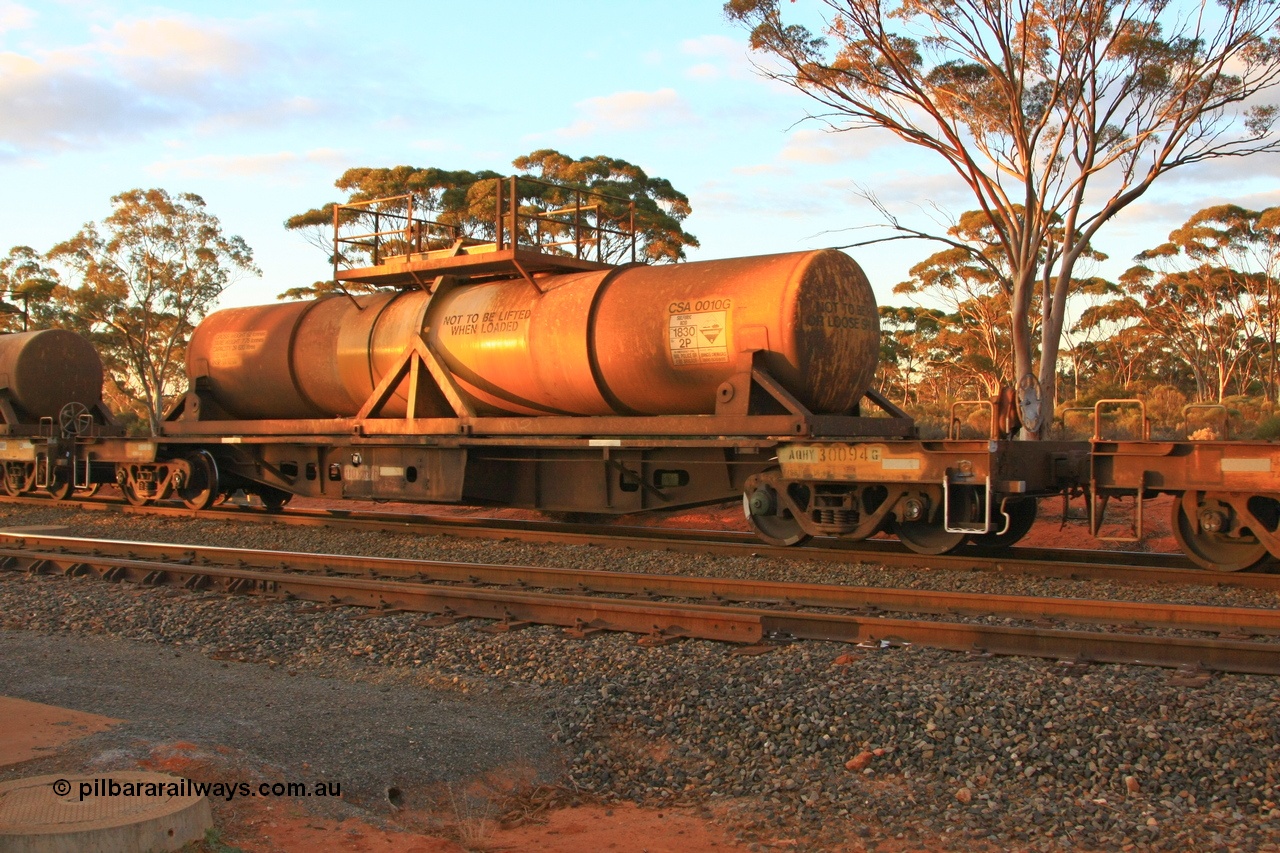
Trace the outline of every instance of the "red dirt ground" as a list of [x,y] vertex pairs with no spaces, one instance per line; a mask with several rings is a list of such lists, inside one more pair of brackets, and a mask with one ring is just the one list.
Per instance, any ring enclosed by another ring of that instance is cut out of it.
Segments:
[[111,727],[121,721],[110,718],[8,697],[0,696],[0,767],[3,767],[46,756],[67,743]]
[[[504,829],[496,818],[480,813],[467,813],[445,805],[435,811],[406,811],[390,815],[377,826],[358,819],[337,820],[309,813],[300,801],[249,799],[214,804],[215,824],[221,828],[221,841],[250,853],[305,853],[337,849],[359,853],[461,853],[472,850],[541,853],[685,853],[704,850],[746,853],[725,831],[690,811],[641,809],[629,804],[612,808],[591,805],[547,811],[518,826]],[[220,748],[211,753],[187,742],[156,746],[144,768],[199,780],[258,778],[232,750]],[[490,778],[484,787],[491,789],[502,784]],[[513,771],[513,781],[523,776]]]
[[467,850],[514,851],[525,853],[679,853],[712,850],[728,853],[746,853],[747,848],[736,844],[724,831],[686,810],[647,811],[629,804],[610,809],[597,806],[566,808],[548,814],[545,823],[504,829],[474,821],[451,830],[460,840],[408,830],[387,830],[350,820],[338,822],[310,817],[293,806],[256,808],[240,814],[234,829],[223,832],[222,841],[251,853],[312,853],[317,850],[340,849],[357,853],[462,853]]

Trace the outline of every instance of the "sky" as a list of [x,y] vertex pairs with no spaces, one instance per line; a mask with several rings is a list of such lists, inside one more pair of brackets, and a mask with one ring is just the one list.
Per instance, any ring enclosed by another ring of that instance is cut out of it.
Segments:
[[[869,188],[902,220],[936,232],[974,204],[941,162],[878,131],[832,133],[805,117],[812,107],[805,97],[754,70],[743,30],[723,18],[720,0],[605,0],[354,2],[273,0],[154,4],[95,0],[0,1],[0,254],[18,244],[44,251],[109,213],[111,196],[130,189],[156,187],[201,195],[228,233],[241,235],[253,249],[262,277],[239,280],[222,297],[223,306],[270,302],[282,291],[328,277],[327,256],[281,225],[288,216],[342,198],[332,183],[347,167],[434,166],[451,169],[508,171],[513,158],[546,147],[576,157],[602,154],[628,160],[687,194],[693,210],[684,227],[702,241],[690,260],[795,251],[888,236],[881,216],[859,194]],[[1257,209],[1280,203],[1280,154],[1196,166],[1171,174],[1094,242],[1113,259],[1096,271],[1113,277],[1195,211],[1225,200]],[[926,243],[896,242],[849,251],[866,269],[881,304],[902,304],[891,288],[936,247]]]

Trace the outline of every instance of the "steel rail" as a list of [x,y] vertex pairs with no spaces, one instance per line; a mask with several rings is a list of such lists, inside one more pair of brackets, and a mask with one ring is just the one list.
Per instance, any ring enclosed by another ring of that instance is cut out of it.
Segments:
[[75,576],[94,569],[104,580],[130,580],[148,585],[172,584],[195,590],[207,588],[217,579],[227,592],[264,594],[335,604],[375,607],[385,611],[408,611],[502,620],[510,624],[522,622],[574,626],[589,621],[605,629],[644,633],[659,631],[670,636],[685,636],[733,642],[755,642],[762,638],[759,618],[724,610],[700,621],[695,631],[689,631],[676,624],[687,611],[683,607],[652,604],[641,607],[632,601],[590,597],[453,587],[428,584],[338,577],[215,566],[185,566],[162,562],[80,554],[73,555],[0,548],[0,569],[22,569],[42,574],[57,566],[66,574]]
[[[178,506],[152,505],[136,507],[118,502],[93,499],[60,501],[57,506],[135,514],[223,521],[351,528],[405,534],[515,540],[543,544],[598,545],[633,549],[845,563],[869,563],[910,568],[993,572],[1081,580],[1102,580],[1148,584],[1201,585],[1280,591],[1280,575],[1252,572],[1216,573],[1193,567],[1181,554],[1017,548],[999,552],[972,547],[948,555],[924,556],[907,551],[891,540],[871,540],[853,543],[835,539],[823,540],[804,546],[783,547],[767,545],[748,533],[663,527],[567,525],[550,522],[332,510],[291,509],[284,512],[268,512],[250,507],[218,508],[197,512]],[[52,505],[46,498],[0,496],[0,500],[46,506]]]
[[[72,575],[93,571],[107,580],[129,579],[148,584],[167,583],[198,589],[218,583],[228,592],[256,592],[324,602],[502,620],[501,625],[549,624],[575,628],[579,633],[591,630],[616,630],[643,633],[654,639],[683,637],[750,643],[774,636],[854,642],[907,642],[960,651],[1166,666],[1190,666],[1221,671],[1280,674],[1280,644],[1221,638],[1176,637],[892,618],[862,614],[805,612],[725,604],[655,602],[647,599],[614,599],[586,595],[587,584],[574,593],[533,592],[522,588],[483,589],[473,586],[445,586],[417,581],[370,579],[197,563],[203,553],[229,555],[236,549],[203,549],[186,546],[179,561],[139,558],[94,552],[88,545],[141,547],[146,543],[119,543],[109,540],[62,540],[62,546],[0,548],[0,568],[44,572],[53,569]],[[325,560],[362,560],[378,567],[423,561],[389,561],[261,551],[255,558],[289,566],[291,557]],[[656,576],[538,569],[560,583],[573,577],[651,582]],[[483,567],[448,563],[456,570],[530,571],[530,567]],[[701,579],[661,577],[678,581],[687,592]],[[1275,612],[1249,613],[1269,619],[1274,627]],[[772,588],[783,586],[810,588],[816,585],[766,584]],[[1155,605],[1175,612],[1185,606]],[[830,591],[843,594],[849,588],[833,587]],[[729,588],[734,581],[714,581]]]
[[692,598],[731,603],[764,603],[772,606],[871,610],[887,613],[904,612],[1080,622],[1196,631],[1280,634],[1280,610],[1273,609],[919,590],[660,574],[294,552],[84,538],[0,531],[0,541],[16,548],[196,565],[233,565],[239,568],[280,569],[326,575],[344,574],[423,581],[497,585],[671,598]]

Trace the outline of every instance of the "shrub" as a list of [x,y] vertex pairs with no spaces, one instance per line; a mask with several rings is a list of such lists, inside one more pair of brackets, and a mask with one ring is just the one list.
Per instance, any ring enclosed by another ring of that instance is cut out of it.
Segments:
[[1260,420],[1255,429],[1253,435],[1255,439],[1274,441],[1280,439],[1280,415],[1270,415]]

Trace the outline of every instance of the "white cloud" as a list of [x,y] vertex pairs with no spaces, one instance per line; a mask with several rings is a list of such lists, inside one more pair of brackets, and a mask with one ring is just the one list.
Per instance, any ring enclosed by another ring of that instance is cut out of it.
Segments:
[[737,40],[721,35],[706,35],[682,41],[680,49],[683,54],[699,57],[711,57],[723,59],[732,59],[743,55],[745,45]]
[[842,204],[841,194],[828,184],[822,182],[779,185],[708,180],[702,183],[691,197],[697,200],[699,213],[709,213],[712,217],[738,215],[746,215],[776,219],[803,220],[814,218],[827,220]]
[[410,148],[431,153],[458,152],[466,151],[467,149],[453,140],[436,138],[421,138],[408,143]]
[[0,33],[29,28],[33,25],[37,16],[33,10],[20,4],[4,0],[0,5]]
[[939,209],[945,211],[952,217],[977,206],[977,200],[970,189],[953,173],[933,171],[940,164],[921,153],[919,168],[904,167],[889,171],[877,171],[856,180],[845,182],[850,188],[863,187],[881,199],[892,214],[908,218],[912,211],[924,212],[930,220],[937,222]]
[[1124,261],[1130,261],[1134,254],[1164,241],[1168,233],[1181,226],[1193,215],[1206,208],[1222,204],[1234,204],[1250,210],[1263,210],[1280,204],[1280,189],[1270,189],[1253,192],[1223,194],[1206,191],[1195,195],[1179,194],[1137,202],[1126,208],[1102,228],[1095,242],[1101,250]]
[[1202,184],[1207,192],[1221,191],[1224,184],[1239,183],[1246,187],[1255,186],[1259,178],[1280,178],[1280,154],[1255,154],[1247,157],[1227,157],[1212,159],[1175,169],[1161,176],[1154,185],[1152,189],[1173,184],[1189,185]]
[[719,79],[722,75],[721,69],[716,65],[712,63],[699,63],[686,69],[685,75],[691,79],[698,80],[712,80]]
[[[1113,235],[1122,235],[1127,236],[1141,232],[1147,232],[1154,228],[1162,232],[1166,232],[1176,227],[1198,211],[1221,201],[1210,197],[1198,197],[1193,200],[1188,200],[1165,202],[1137,202],[1128,206],[1101,229],[1099,233],[1102,239],[1107,239]],[[1143,245],[1130,254],[1150,247]]]
[[280,69],[282,60],[256,39],[266,39],[262,31],[243,22],[232,23],[167,17],[119,22],[94,29],[90,42],[44,51],[0,54],[0,157],[40,155],[59,150],[98,146],[112,139],[136,137],[166,126],[215,121],[273,124],[315,109],[308,99],[296,96],[286,75],[269,73]]
[[689,67],[684,72],[687,77],[699,80],[714,80],[723,78],[744,79],[752,76],[753,68],[750,62],[746,45],[740,41],[721,35],[706,35],[683,41],[680,47],[681,53],[700,61]]
[[899,142],[890,132],[875,129],[865,129],[841,131],[830,131],[811,128],[802,128],[791,133],[778,156],[780,160],[786,162],[812,164],[852,163],[865,158],[869,154]]
[[99,40],[96,46],[121,77],[154,93],[166,92],[181,96],[192,89],[207,86],[224,76],[239,77],[247,75],[262,65],[266,55],[261,47],[241,38],[231,25],[205,21],[196,22],[173,18],[158,18],[147,20],[119,22],[106,31],[98,31]]
[[[943,233],[952,223],[952,216],[975,205],[963,184],[949,174],[904,168],[841,171],[838,177],[805,178],[805,172],[766,165],[732,170],[745,177],[733,182],[706,181],[692,193],[699,215],[720,216],[748,215],[761,221],[784,220],[809,228],[798,236],[816,246],[858,242],[888,233],[888,223],[864,194],[872,192],[899,221],[928,232]],[[832,170],[822,170],[828,176]]]
[[94,144],[107,137],[128,133],[139,125],[160,125],[172,120],[181,106],[148,98],[134,88],[116,80],[98,75],[75,53],[62,51],[38,59],[12,53],[0,54],[0,113],[5,119],[0,125],[0,152],[16,155]]
[[764,175],[786,175],[791,174],[792,170],[778,165],[765,163],[766,164],[757,164],[734,167],[730,169],[731,173],[745,176]]
[[581,117],[567,127],[555,131],[555,135],[562,137],[579,137],[608,132],[631,131],[674,125],[689,125],[699,123],[688,104],[674,89],[665,88],[652,92],[626,91],[580,101],[575,106]]
[[1242,196],[1235,196],[1234,203],[1251,210],[1261,210],[1280,205],[1280,189],[1272,189],[1272,190],[1249,193]]
[[161,176],[172,175],[189,178],[197,178],[219,175],[246,177],[261,177],[284,182],[290,182],[301,177],[300,173],[317,166],[329,171],[335,171],[344,167],[351,159],[348,153],[336,149],[322,148],[300,153],[290,151],[251,155],[210,155],[187,159],[159,161],[147,168],[149,172]]
[[288,121],[317,116],[328,108],[324,102],[307,96],[274,94],[258,98],[246,98],[247,103],[242,108],[236,103],[225,104],[223,109],[211,112],[194,126],[200,133],[213,133],[228,129],[253,128],[276,126]]

